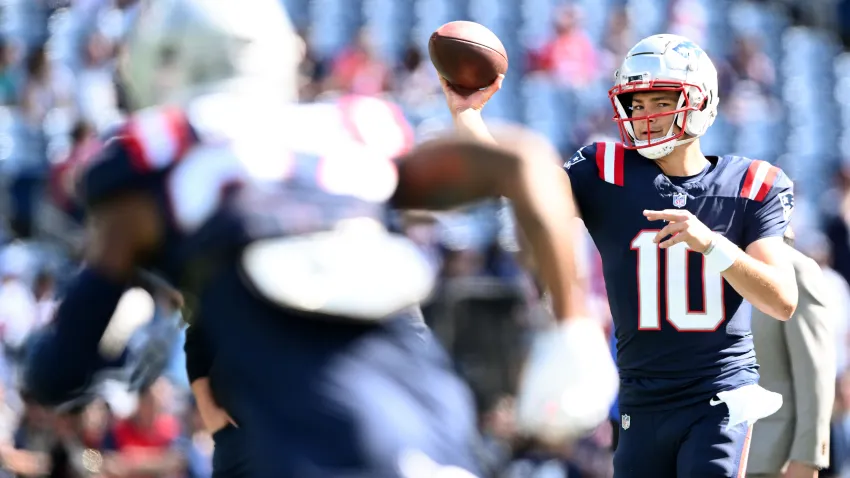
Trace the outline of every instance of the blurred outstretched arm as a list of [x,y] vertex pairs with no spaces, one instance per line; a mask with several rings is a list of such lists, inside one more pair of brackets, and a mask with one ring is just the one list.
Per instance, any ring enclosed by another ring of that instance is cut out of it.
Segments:
[[561,319],[583,316],[583,291],[577,268],[573,221],[576,211],[569,180],[559,166],[558,155],[554,148],[543,138],[526,130],[515,128],[500,134],[500,145],[490,144],[471,138],[448,138],[435,140],[421,145],[399,160],[399,186],[393,199],[394,207],[410,209],[446,209],[489,198],[506,197],[512,201],[517,220],[530,246],[541,277],[552,296],[555,316]]

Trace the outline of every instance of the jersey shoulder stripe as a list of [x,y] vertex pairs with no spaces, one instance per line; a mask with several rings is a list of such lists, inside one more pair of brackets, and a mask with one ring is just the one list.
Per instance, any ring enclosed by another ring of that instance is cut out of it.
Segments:
[[620,186],[624,186],[624,149],[622,143],[608,142],[598,142],[596,146],[595,158],[597,165],[599,177],[608,183]]
[[139,172],[150,172],[166,169],[185,154],[194,142],[192,131],[187,116],[179,107],[160,107],[142,111],[132,117],[117,135],[119,140],[127,150],[131,163]]
[[780,170],[776,167],[763,160],[753,160],[747,169],[743,183],[740,192],[740,197],[760,202],[764,201],[777,178]]
[[344,131],[356,142],[371,149],[376,153],[384,155],[390,158],[395,158],[407,153],[414,147],[414,131],[400,107],[396,104],[376,98],[353,95],[348,95],[339,99],[336,104],[340,115]]

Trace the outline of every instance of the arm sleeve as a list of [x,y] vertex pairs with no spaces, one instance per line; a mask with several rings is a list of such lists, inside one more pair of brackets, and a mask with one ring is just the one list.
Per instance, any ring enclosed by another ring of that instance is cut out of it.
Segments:
[[84,393],[94,374],[111,364],[99,354],[99,343],[122,296],[128,285],[108,278],[94,269],[86,268],[81,271],[70,286],[66,296],[59,306],[54,321],[35,343],[27,364],[24,378],[25,386],[37,401],[47,405],[58,405],[76,398]]
[[753,199],[746,207],[746,221],[744,227],[744,243],[741,247],[744,249],[757,240],[769,237],[782,236],[789,225],[794,205],[793,184],[783,171],[778,169],[768,192],[762,201]]

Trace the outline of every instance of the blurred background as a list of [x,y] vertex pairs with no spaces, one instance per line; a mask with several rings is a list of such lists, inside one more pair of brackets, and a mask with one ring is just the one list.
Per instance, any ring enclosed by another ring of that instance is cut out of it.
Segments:
[[[617,64],[637,39],[665,31],[687,36],[706,50],[720,72],[720,117],[702,141],[705,154],[737,154],[767,160],[782,167],[796,182],[795,227],[798,247],[820,263],[843,313],[836,320],[838,382],[832,444],[833,470],[820,476],[850,476],[850,378],[847,373],[850,319],[850,33],[850,0],[282,0],[305,42],[308,54],[301,68],[301,96],[306,101],[353,93],[398,101],[420,140],[452,126],[427,50],[430,32],[449,20],[472,20],[485,24],[502,39],[511,63],[504,86],[484,110],[488,122],[522,122],[547,135],[566,157],[587,142],[618,139],[607,94]],[[115,60],[138,3],[134,0],[0,0],[0,315],[0,476],[151,476],[133,464],[153,460],[174,463],[166,477],[210,477],[212,441],[197,417],[187,382],[180,340],[157,346],[169,366],[159,381],[135,394],[106,379],[90,400],[51,412],[32,404],[18,384],[20,364],[30,340],[48,323],[68,277],[78,263],[80,213],[69,192],[75,166],[98,148],[98,140],[126,116],[124,96],[115,74]],[[611,427],[607,423],[578,444],[545,456],[523,448],[511,457],[505,450],[513,435],[510,394],[522,356],[524,330],[545,318],[536,286],[511,256],[517,245],[503,205],[492,203],[441,216],[405,216],[402,227],[442,269],[442,281],[425,309],[426,319],[447,345],[476,392],[484,434],[483,457],[506,477],[599,477],[611,475]],[[589,240],[581,254],[593,288],[594,313],[610,323],[599,260]],[[156,316],[135,340],[145,342],[157,324],[169,323],[180,313],[168,296],[156,297]]]

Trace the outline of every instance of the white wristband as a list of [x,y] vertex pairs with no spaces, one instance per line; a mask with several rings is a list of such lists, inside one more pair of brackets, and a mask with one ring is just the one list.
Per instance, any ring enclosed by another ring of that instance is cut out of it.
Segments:
[[704,254],[706,267],[716,272],[721,273],[730,268],[736,261],[743,252],[739,247],[720,234],[715,234],[713,240]]

